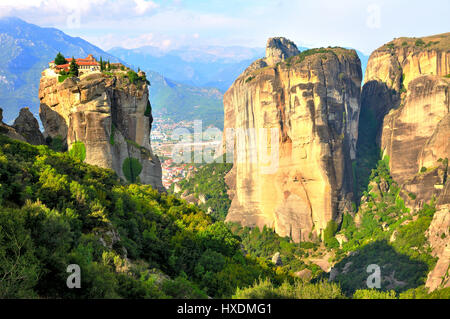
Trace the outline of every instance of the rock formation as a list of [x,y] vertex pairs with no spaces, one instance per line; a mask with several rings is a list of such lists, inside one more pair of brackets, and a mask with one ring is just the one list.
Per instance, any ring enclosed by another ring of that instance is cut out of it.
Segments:
[[14,128],[4,123],[3,122],[3,109],[0,108],[0,134],[3,134],[9,137],[10,138],[22,141],[26,141],[24,137],[17,132]]
[[283,61],[290,57],[300,54],[300,52],[294,42],[282,37],[277,37],[275,38],[269,38],[267,42],[266,49],[266,63],[269,65],[274,65]]
[[435,196],[441,204],[450,203],[448,186],[446,182],[448,159],[450,155],[450,145],[449,86],[450,80],[447,76],[450,72],[450,33],[420,39],[410,38],[399,38],[381,47],[372,53],[367,66],[365,84],[362,91],[362,108],[369,108],[375,116],[378,124],[378,143],[385,156],[389,156],[391,173],[395,181],[403,187],[410,196],[403,196],[409,206],[416,208],[421,206]]
[[[437,210],[428,232],[428,237],[435,256],[439,257],[438,263],[433,271],[429,275],[427,286],[434,289],[446,281],[442,279],[448,270],[449,262],[450,236],[448,237],[450,193],[448,178],[448,160],[450,156],[450,117],[449,113],[450,103],[449,97],[450,73],[450,33],[420,38],[398,38],[374,51],[371,55],[367,66],[365,84],[362,91],[362,110],[368,109],[374,117],[377,124],[378,145],[389,160],[391,175],[404,191],[400,194],[410,208],[416,210],[434,198]],[[448,235],[440,237],[443,233]]]
[[25,138],[28,143],[35,145],[41,145],[45,144],[45,140],[43,135],[40,130],[39,125],[37,120],[30,111],[28,107],[21,109],[18,117],[16,118],[12,127],[16,130],[16,132],[20,134]]
[[118,72],[112,75],[108,75],[97,72],[89,73],[76,78],[68,78],[60,83],[56,74],[51,70],[47,69],[42,74],[39,91],[40,105],[40,115],[45,131],[46,137],[61,139],[71,149],[75,144],[85,150],[85,162],[90,164],[113,169],[123,180],[138,181],[145,184],[149,184],[160,191],[164,190],[161,180],[161,166],[158,157],[152,152],[149,137],[152,123],[148,86],[145,80],[139,79],[134,85],[127,77],[125,72]]
[[[224,96],[225,130],[233,129],[251,133],[236,137],[233,168],[226,178],[232,203],[226,221],[234,221],[250,227],[266,225],[273,228],[282,236],[290,236],[295,241],[312,239],[319,236],[330,220],[339,220],[343,212],[351,209],[352,193],[352,178],[351,161],[355,156],[360,101],[361,65],[355,51],[340,48],[314,49],[300,54],[292,42],[283,38],[269,39],[266,58],[256,61],[237,79]],[[279,140],[270,140],[272,129],[278,134]],[[275,170],[264,169],[275,164]],[[260,128],[269,129],[265,133]],[[268,156],[273,161],[265,161]]]

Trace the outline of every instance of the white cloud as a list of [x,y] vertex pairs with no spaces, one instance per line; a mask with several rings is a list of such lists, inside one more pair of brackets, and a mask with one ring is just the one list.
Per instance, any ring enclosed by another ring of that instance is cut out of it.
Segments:
[[134,1],[136,5],[135,10],[137,14],[141,15],[146,13],[150,10],[155,9],[159,6],[158,5],[152,1],[138,0],[134,0]]
[[[158,46],[159,48],[206,45],[238,45],[252,47],[264,47],[268,36],[286,36],[300,45],[312,47],[334,45],[354,47],[367,53],[397,36],[421,36],[449,31],[450,23],[446,15],[450,9],[448,0],[434,0],[427,2],[427,6],[408,0],[344,0],[340,1],[324,0],[254,0],[240,1],[236,0],[199,2],[195,1],[167,0],[157,2],[142,0],[0,0],[0,16],[13,15],[35,24],[59,28],[73,36],[80,36],[107,50],[115,45],[131,48],[146,45]],[[367,10],[374,5],[379,6],[380,10],[373,16],[373,10]],[[77,13],[77,7],[81,12]]]

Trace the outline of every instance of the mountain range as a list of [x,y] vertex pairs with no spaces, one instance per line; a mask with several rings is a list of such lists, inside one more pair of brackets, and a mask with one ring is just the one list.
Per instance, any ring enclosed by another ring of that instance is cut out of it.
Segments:
[[[91,53],[98,59],[100,57],[111,62],[121,62],[128,65],[130,61],[124,61],[88,42],[78,37],[72,37],[54,28],[43,28],[26,22],[18,18],[7,17],[0,19],[0,105],[3,109],[4,123],[11,123],[17,115],[20,108],[27,106],[34,115],[38,118],[39,103],[38,92],[41,73],[48,65],[49,61],[53,60],[57,53],[60,52],[67,57],[84,57]],[[151,70],[146,69],[148,78],[151,82],[150,95],[154,114],[161,115],[167,115],[175,120],[186,119],[185,114],[193,116],[193,109],[202,117],[207,125],[216,124],[220,127],[223,117],[222,94],[216,89],[204,89],[178,83],[176,81],[170,80]]]
[[[39,108],[38,89],[41,73],[59,52],[68,57],[84,57],[92,53],[97,59],[101,57],[112,62],[120,62],[144,70],[151,82],[150,95],[154,116],[168,117],[175,121],[201,119],[206,126],[212,125],[223,128],[223,94],[240,74],[256,59],[265,55],[265,48],[249,48],[238,46],[226,47],[222,46],[188,47],[167,51],[154,47],[147,46],[135,49],[113,48],[107,52],[96,46],[78,37],[72,37],[57,29],[40,27],[14,17],[0,18],[0,106],[4,111],[4,121],[11,124],[21,107],[28,106],[33,114],[37,117]],[[369,57],[357,51],[364,69]],[[300,46],[299,51],[307,49]]]

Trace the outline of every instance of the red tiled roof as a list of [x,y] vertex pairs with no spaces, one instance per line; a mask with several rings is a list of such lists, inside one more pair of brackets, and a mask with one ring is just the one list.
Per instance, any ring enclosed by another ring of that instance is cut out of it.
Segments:
[[[75,59],[75,61],[77,64],[78,65],[86,65],[99,66],[99,64],[91,54],[86,58],[79,58]],[[68,63],[72,62],[72,58],[66,58],[66,60]],[[65,66],[68,64],[66,64],[58,66],[61,67]],[[54,60],[50,62],[54,64]],[[56,67],[58,67],[57,65]]]

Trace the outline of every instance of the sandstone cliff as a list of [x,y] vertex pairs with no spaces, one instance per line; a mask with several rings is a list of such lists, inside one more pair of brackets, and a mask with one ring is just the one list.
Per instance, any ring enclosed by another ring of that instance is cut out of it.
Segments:
[[69,78],[60,83],[57,76],[50,70],[45,70],[42,75],[39,88],[40,108],[40,115],[45,131],[45,135],[52,138],[60,138],[71,149],[75,144],[85,150],[85,162],[94,165],[115,170],[122,179],[134,182],[139,181],[145,184],[149,184],[160,191],[164,190],[161,181],[161,166],[158,157],[152,153],[149,136],[152,122],[147,82],[142,81],[132,84],[123,71],[113,75],[108,75],[98,72],[88,73],[77,78]]
[[[351,209],[352,191],[351,161],[354,157],[357,139],[360,99],[361,65],[355,51],[338,48],[318,49],[309,50],[300,54],[293,43],[285,39],[276,38],[268,40],[267,57],[254,62],[234,83],[224,96],[225,129],[254,129],[255,134],[247,135],[236,142],[233,168],[226,178],[232,202],[226,221],[235,221],[247,226],[271,226],[282,236],[291,236],[295,241],[312,239],[319,236],[330,220],[339,220],[343,212]],[[279,140],[270,142],[270,130],[265,137],[260,128],[275,129],[279,134]],[[264,154],[270,158],[279,149],[271,164],[277,164],[274,171],[261,170],[267,165]]]
[[437,266],[429,276],[427,286],[435,289],[440,283],[445,282],[442,278],[448,270],[449,262],[450,236],[439,237],[447,231],[450,225],[449,215],[450,193],[448,179],[448,159],[450,155],[450,116],[449,112],[450,58],[450,33],[422,38],[398,38],[374,51],[371,55],[367,66],[365,84],[362,91],[362,111],[369,110],[374,117],[377,124],[377,143],[384,155],[389,156],[390,171],[393,178],[403,189],[400,195],[411,209],[418,209],[435,197],[437,212],[428,232],[428,237],[433,248],[433,253],[440,258]]
[[384,154],[390,156],[390,167],[393,178],[406,189],[410,196],[404,196],[410,206],[416,209],[435,196],[441,205],[450,202],[446,182],[448,159],[450,155],[449,79],[450,69],[450,33],[418,39],[414,38],[399,38],[381,47],[372,53],[367,66],[365,84],[362,91],[362,107],[372,110],[378,124],[378,143]]

